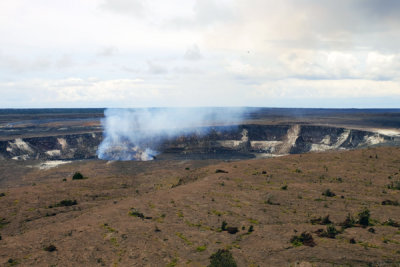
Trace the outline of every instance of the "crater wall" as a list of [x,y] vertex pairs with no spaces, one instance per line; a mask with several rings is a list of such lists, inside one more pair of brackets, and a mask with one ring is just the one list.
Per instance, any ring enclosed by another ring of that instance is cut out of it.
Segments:
[[[277,156],[288,154],[296,154],[317,151],[353,149],[392,142],[400,142],[399,138],[385,135],[375,132],[333,127],[294,124],[288,125],[265,125],[250,124],[244,125],[205,127],[194,129],[187,134],[172,138],[162,137],[156,139],[149,140],[147,144],[142,144],[161,153],[159,158],[172,157],[198,158],[200,154],[203,158],[214,157],[240,158]],[[97,132],[91,133],[23,138],[0,141],[0,158],[20,160],[34,159],[55,160],[63,160],[97,158],[96,151],[103,138],[102,134]],[[121,144],[125,153],[135,153],[134,144]],[[110,148],[108,159],[115,159],[118,152],[117,148]]]

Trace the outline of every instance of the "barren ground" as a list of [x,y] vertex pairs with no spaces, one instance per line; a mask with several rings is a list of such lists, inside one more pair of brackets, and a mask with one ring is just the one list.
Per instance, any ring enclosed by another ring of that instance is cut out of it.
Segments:
[[[195,161],[109,162],[97,160],[77,161],[48,169],[26,167],[38,165],[38,161],[19,162],[8,160],[0,161],[1,184],[0,193],[6,193],[0,199],[0,265],[45,266],[205,266],[209,263],[209,256],[221,248],[230,249],[239,266],[330,266],[334,265],[355,266],[400,266],[400,230],[395,223],[400,221],[400,206],[382,205],[382,201],[388,200],[400,202],[400,190],[389,189],[387,185],[400,180],[400,148],[381,147],[352,151],[291,155],[277,158],[236,161]],[[359,211],[366,207],[371,211],[371,226],[348,228],[334,238],[320,237],[314,232],[320,229],[326,229],[326,225],[312,224],[310,220],[328,215],[337,230],[341,229],[340,225],[349,213],[356,218]],[[316,244],[314,247],[293,245],[289,240],[295,235],[299,235],[304,231],[310,232]],[[232,227],[238,227],[239,232],[234,235],[220,229],[223,221]],[[56,207],[62,200],[77,200],[77,205]],[[88,179],[72,181],[72,176],[78,170]],[[144,218],[128,215],[132,209],[143,214]],[[332,197],[322,195],[328,188],[337,195]],[[57,250],[50,252],[43,249],[53,244]],[[248,232],[251,225],[255,231]],[[215,172],[219,169],[228,173]],[[353,237],[355,244],[349,243]]]

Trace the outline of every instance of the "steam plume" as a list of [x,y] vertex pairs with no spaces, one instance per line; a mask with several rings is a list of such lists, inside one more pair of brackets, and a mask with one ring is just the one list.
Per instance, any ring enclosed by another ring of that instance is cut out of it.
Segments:
[[161,151],[157,151],[158,146],[164,141],[183,135],[191,134],[195,133],[200,135],[206,133],[208,128],[204,126],[227,125],[236,124],[242,121],[246,108],[150,108],[148,109],[109,109],[105,110],[105,117],[102,121],[102,125],[104,130],[103,136],[104,138],[98,149],[97,154],[100,159],[115,160],[152,160]]

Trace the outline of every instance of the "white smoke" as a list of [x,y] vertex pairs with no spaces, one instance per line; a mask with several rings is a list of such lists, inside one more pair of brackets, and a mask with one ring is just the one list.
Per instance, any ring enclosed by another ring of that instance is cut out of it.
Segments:
[[109,109],[105,110],[105,118],[101,120],[104,131],[103,136],[103,140],[98,149],[97,154],[100,159],[117,160],[152,160],[156,155],[163,151],[157,151],[158,145],[164,141],[181,136],[195,133],[200,135],[206,133],[209,126],[229,125],[236,124],[241,122],[247,108],[148,108],[146,109]]

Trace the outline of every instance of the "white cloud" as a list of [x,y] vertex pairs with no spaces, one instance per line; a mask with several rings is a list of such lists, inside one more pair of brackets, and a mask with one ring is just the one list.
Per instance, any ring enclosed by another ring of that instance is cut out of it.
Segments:
[[[332,101],[347,98],[356,102],[366,97],[376,98],[383,108],[400,94],[400,10],[398,0],[339,0],[334,2],[314,0],[254,0],[250,2],[243,0],[170,0],[90,0],[84,1],[72,0],[67,2],[40,0],[34,2],[26,0],[0,1],[0,37],[0,72],[1,107],[24,106],[74,105],[91,106],[122,105],[126,106],[189,105],[269,105],[276,103],[290,104],[287,99],[301,99],[294,104],[306,106],[314,105],[306,99],[318,98],[320,104],[335,105]],[[96,81],[89,77],[102,77]]]

